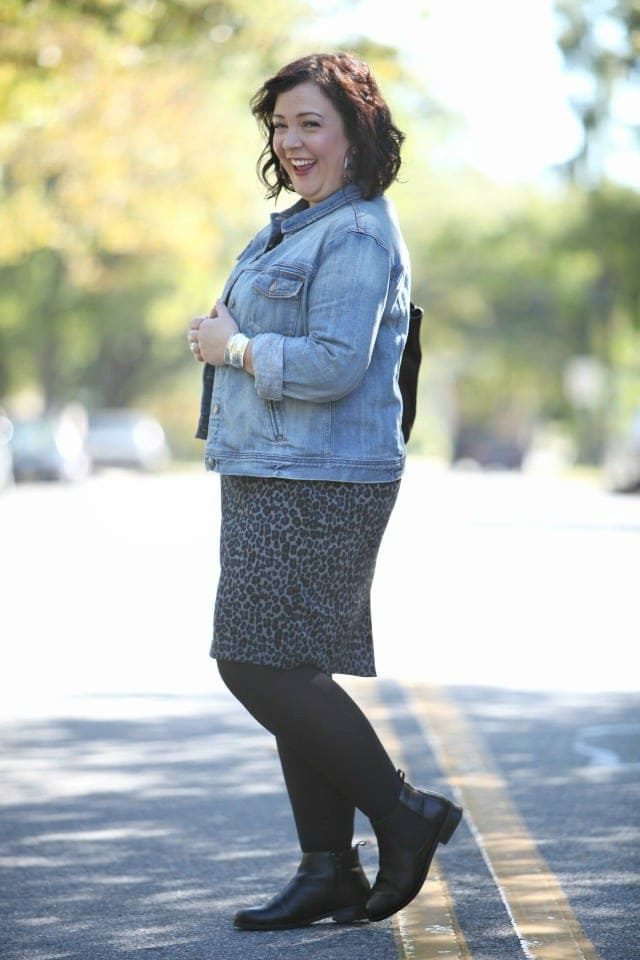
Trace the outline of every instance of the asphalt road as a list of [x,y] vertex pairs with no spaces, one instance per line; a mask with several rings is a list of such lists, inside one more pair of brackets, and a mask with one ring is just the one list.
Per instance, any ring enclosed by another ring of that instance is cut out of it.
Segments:
[[[513,960],[632,960],[640,956],[638,877],[640,726],[636,662],[640,499],[608,496],[585,484],[503,475],[453,475],[416,461],[411,464],[379,560],[374,599],[379,681],[344,681],[371,715],[412,782],[457,794],[468,814],[450,846],[444,849],[413,915],[349,929],[326,923],[301,931],[250,935],[233,930],[229,919],[237,907],[267,898],[287,880],[298,859],[295,837],[273,745],[223,690],[207,654],[216,568],[217,482],[199,471],[148,479],[119,473],[100,475],[77,489],[35,484],[20,487],[0,497],[0,627],[5,654],[0,691],[2,749],[0,956],[5,960],[133,958],[296,958]],[[369,841],[361,856],[370,874],[375,875],[375,851],[369,824],[359,817],[357,835]],[[432,921],[437,891],[446,893],[447,922]]]

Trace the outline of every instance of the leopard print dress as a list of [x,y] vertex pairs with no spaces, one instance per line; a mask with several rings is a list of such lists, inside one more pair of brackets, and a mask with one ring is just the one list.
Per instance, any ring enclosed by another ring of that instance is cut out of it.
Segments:
[[222,475],[221,480],[222,518],[220,544],[220,574],[215,605],[211,657],[283,668],[311,665],[325,672],[366,676],[376,676],[371,624],[370,592],[379,546],[398,493],[400,481],[371,484]]

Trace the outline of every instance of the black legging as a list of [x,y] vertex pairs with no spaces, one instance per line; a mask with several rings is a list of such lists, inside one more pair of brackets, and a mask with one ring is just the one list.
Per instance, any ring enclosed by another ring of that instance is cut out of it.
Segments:
[[300,667],[286,670],[246,663],[218,660],[219,672],[227,687],[255,718],[275,736],[301,847],[304,852],[347,849],[352,843],[355,806],[372,820],[384,817],[394,808],[399,795],[401,783],[393,764],[370,723],[357,705],[330,676],[312,667]]

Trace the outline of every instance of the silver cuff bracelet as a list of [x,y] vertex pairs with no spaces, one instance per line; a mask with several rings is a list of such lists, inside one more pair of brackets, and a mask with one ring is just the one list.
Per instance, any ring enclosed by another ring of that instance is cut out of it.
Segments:
[[244,356],[247,347],[249,343],[249,338],[245,335],[239,332],[232,335],[226,343],[224,355],[224,363],[240,369],[243,368]]

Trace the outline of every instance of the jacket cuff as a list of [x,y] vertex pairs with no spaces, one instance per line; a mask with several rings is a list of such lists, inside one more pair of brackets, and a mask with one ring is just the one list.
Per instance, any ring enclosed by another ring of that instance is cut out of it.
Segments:
[[255,387],[258,395],[264,399],[278,401],[282,400],[283,394],[284,366],[284,336],[270,332],[252,337],[252,359],[254,370]]

